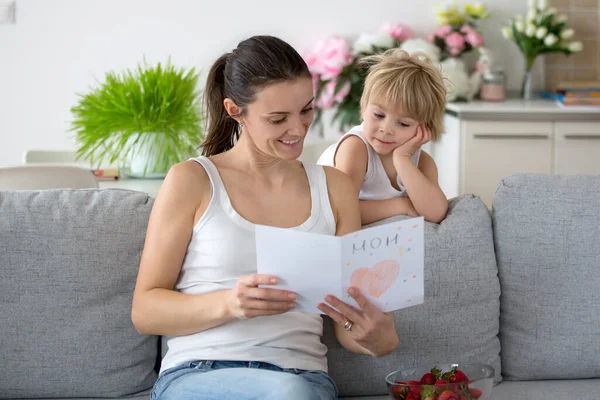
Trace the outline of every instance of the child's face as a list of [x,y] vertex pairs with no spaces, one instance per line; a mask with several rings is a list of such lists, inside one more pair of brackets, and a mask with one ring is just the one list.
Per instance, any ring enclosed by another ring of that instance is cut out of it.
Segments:
[[364,131],[365,138],[378,154],[385,155],[389,154],[413,137],[416,133],[417,128],[420,124],[420,122],[403,114],[401,109],[397,109],[393,110],[389,107],[374,103],[369,103],[363,111]]

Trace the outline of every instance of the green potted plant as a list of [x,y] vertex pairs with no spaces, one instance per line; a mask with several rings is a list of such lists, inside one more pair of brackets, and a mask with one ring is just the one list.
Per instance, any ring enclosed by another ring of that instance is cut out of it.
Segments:
[[105,81],[86,94],[79,94],[79,101],[71,110],[74,117],[71,130],[76,133],[77,155],[78,159],[86,159],[98,169],[103,161],[117,166],[129,176],[140,178],[155,178],[164,177],[169,168],[174,164],[198,154],[196,150],[204,138],[202,127],[203,120],[200,103],[200,96],[197,86],[199,76],[194,69],[175,68],[169,60],[165,65],[148,66],[145,61],[137,66],[135,71],[127,70],[121,74],[110,72],[106,74]]

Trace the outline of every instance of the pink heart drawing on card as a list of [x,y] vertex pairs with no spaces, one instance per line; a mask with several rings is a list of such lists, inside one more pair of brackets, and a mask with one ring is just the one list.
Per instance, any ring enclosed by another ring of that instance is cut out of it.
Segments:
[[393,260],[386,260],[376,264],[371,268],[360,268],[354,271],[350,278],[350,285],[360,288],[361,292],[366,293],[376,298],[380,297],[391,287],[398,277],[400,270],[399,264]]

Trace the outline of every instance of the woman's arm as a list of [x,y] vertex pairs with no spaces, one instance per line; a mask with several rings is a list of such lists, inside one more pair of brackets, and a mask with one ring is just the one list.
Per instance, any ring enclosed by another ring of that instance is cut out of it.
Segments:
[[414,165],[409,156],[398,155],[394,154],[394,165],[403,185],[406,189],[409,198],[418,214],[423,216],[428,222],[439,223],[444,219],[448,208],[448,202],[445,195],[439,186],[438,179],[437,167],[432,157],[424,151],[421,151],[418,167]]
[[195,162],[189,161],[172,166],[155,201],[150,217],[132,304],[132,321],[138,331],[145,334],[168,335],[187,335],[208,329],[238,318],[249,318],[259,315],[271,315],[289,310],[293,305],[286,296],[285,302],[273,302],[256,299],[279,298],[283,295],[272,289],[257,288],[259,284],[273,284],[274,277],[259,275],[253,275],[241,278],[234,289],[197,295],[183,294],[174,290],[191,237],[194,224],[205,211],[210,200],[210,181],[203,167]]
[[[378,310],[363,297],[356,288],[351,288],[349,294],[355,298],[361,307],[362,313],[356,311],[346,304],[335,298],[329,297],[325,300],[344,313],[342,314],[323,302],[318,307],[333,319],[336,338],[346,349],[359,354],[366,354],[376,356],[387,354],[397,347],[398,339],[393,321],[390,315],[382,313]],[[361,225],[358,200],[356,196],[352,196],[354,187],[348,177],[330,168],[326,168],[329,195],[336,221],[336,237],[360,230]],[[346,331],[343,324],[351,317],[354,324],[351,331]]]
[[181,268],[191,236],[197,212],[203,213],[210,198],[210,182],[201,165],[195,165],[191,161],[175,165],[169,171],[155,200],[150,216],[133,299],[132,312],[132,321],[140,333],[166,335],[182,335],[194,333],[224,323],[231,319],[226,306],[227,292],[216,292],[200,296],[183,294],[173,290]]

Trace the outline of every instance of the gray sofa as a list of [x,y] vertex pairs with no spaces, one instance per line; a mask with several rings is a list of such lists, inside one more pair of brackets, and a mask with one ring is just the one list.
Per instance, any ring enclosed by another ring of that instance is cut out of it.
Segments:
[[[425,304],[393,313],[401,342],[396,352],[378,359],[350,354],[339,346],[333,336],[330,320],[325,320],[324,342],[329,346],[329,367],[343,397],[370,399],[386,397],[385,374],[395,370],[439,362],[485,362],[496,369],[497,383],[491,399],[599,399],[600,391],[600,176],[567,177],[536,175],[521,175],[505,178],[498,186],[491,213],[476,196],[464,195],[451,200],[448,216],[441,224],[427,224],[425,258]],[[160,337],[137,334],[130,320],[131,299],[153,199],[140,192],[112,189],[104,190],[64,190],[0,192],[0,399],[68,398],[73,399],[125,398],[148,399],[161,353]]]

